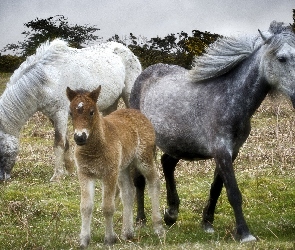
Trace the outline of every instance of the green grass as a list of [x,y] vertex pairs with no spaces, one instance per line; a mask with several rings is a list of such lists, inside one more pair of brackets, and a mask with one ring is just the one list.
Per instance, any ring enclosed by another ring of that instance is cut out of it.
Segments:
[[[284,99],[277,101],[268,97],[252,119],[253,128],[250,136],[240,152],[235,164],[238,183],[243,196],[243,207],[245,216],[251,231],[259,240],[255,243],[241,244],[235,241],[233,234],[235,225],[233,211],[229,204],[224,189],[218,202],[215,219],[215,234],[205,234],[200,227],[202,210],[206,202],[213,176],[214,164],[213,160],[196,162],[189,162],[181,161],[176,172],[178,189],[181,201],[179,220],[171,228],[167,228],[166,238],[160,239],[153,234],[149,216],[147,226],[137,230],[135,239],[131,242],[119,242],[112,249],[291,249],[295,249],[295,207],[294,126],[295,121],[293,112],[289,102]],[[0,185],[0,249],[77,249],[79,245],[80,217],[79,209],[80,195],[79,185],[76,176],[67,176],[61,183],[50,183],[49,180],[53,173],[54,156],[53,151],[53,130],[48,119],[38,112],[27,123],[24,127],[21,134],[21,148],[17,163],[13,170],[11,180]],[[98,182],[96,190],[96,203],[92,223],[92,237],[89,249],[103,249],[104,227],[104,219],[100,208],[101,196],[100,186]],[[157,163],[162,182],[161,195],[161,210],[165,209],[166,197],[164,183],[159,162],[160,152],[158,152]],[[122,224],[121,211],[122,207],[119,201],[115,217],[115,230],[118,235]],[[8,81],[9,75],[0,74],[0,88],[4,90],[4,83]],[[147,210],[147,215],[150,216],[150,202],[146,196]]]

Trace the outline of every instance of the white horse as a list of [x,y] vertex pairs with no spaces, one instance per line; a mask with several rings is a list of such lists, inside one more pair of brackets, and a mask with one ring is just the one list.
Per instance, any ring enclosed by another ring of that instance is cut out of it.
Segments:
[[68,86],[74,89],[82,89],[90,91],[96,88],[98,84],[102,85],[104,91],[100,96],[97,103],[103,114],[107,114],[117,109],[118,101],[122,97],[126,106],[129,107],[129,96],[135,80],[141,71],[141,66],[139,61],[135,55],[126,47],[119,43],[111,42],[87,48],[79,49],[74,49],[67,46],[66,42],[58,39],[43,44],[37,49],[36,54],[29,57],[14,73],[11,77],[3,94],[0,99],[0,180],[4,180],[10,178],[11,171],[15,163],[19,148],[19,136],[21,128],[30,117],[37,111],[39,111],[46,115],[53,123],[55,132],[54,150],[56,159],[54,175],[52,176],[51,181],[57,181],[64,175],[64,166],[69,172],[73,170],[73,162],[71,158],[67,136],[67,127],[69,102],[66,96],[66,87]]

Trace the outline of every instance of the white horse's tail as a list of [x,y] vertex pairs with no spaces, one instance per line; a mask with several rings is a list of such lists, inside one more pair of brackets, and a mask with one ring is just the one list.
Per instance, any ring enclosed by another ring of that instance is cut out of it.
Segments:
[[137,77],[138,77],[142,70],[141,64],[140,63],[138,59],[131,50],[122,44],[115,42],[110,42],[109,44],[110,48],[112,48],[115,54],[119,55],[121,58],[125,67],[125,86],[123,90],[122,97],[126,106],[129,107],[129,101],[131,90]]

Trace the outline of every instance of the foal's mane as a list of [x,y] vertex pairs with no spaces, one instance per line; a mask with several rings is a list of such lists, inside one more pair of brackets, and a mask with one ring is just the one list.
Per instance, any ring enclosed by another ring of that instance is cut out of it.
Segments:
[[190,71],[190,75],[194,81],[200,81],[220,76],[227,72],[253,53],[253,52],[263,44],[263,40],[256,36],[242,36],[238,37],[227,37],[219,38],[216,42],[209,46],[205,53],[201,56],[195,58],[192,69]]

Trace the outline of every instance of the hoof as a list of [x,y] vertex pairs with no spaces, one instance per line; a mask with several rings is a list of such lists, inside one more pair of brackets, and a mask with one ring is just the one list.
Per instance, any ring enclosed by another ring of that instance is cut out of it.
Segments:
[[133,239],[134,237],[134,233],[131,229],[130,231],[124,232],[122,232],[121,239],[125,241],[128,241]]
[[61,178],[62,180],[63,174],[60,174],[58,175],[55,174],[51,177],[50,182],[60,182]]
[[156,226],[158,227],[154,229],[155,234],[159,237],[161,237],[161,238],[165,236],[166,232],[162,225],[158,226]]
[[86,237],[81,238],[80,243],[80,249],[86,249],[88,246],[90,242],[90,237],[86,236]]
[[118,236],[114,235],[110,237],[105,237],[104,242],[105,245],[110,246],[114,245],[117,241],[117,237]]
[[178,216],[178,212],[175,210],[174,211],[170,209],[166,209],[164,216],[164,220],[166,225],[168,226],[172,226],[177,220]]
[[214,233],[215,231],[212,224],[208,222],[204,222],[206,223],[203,223],[202,227],[205,232],[208,233]]
[[137,227],[141,227],[139,228],[146,226],[146,218],[136,218],[136,223]]
[[255,236],[254,238],[254,236],[250,234],[246,236],[241,238],[240,242],[243,243],[245,243],[255,241],[257,240]]

